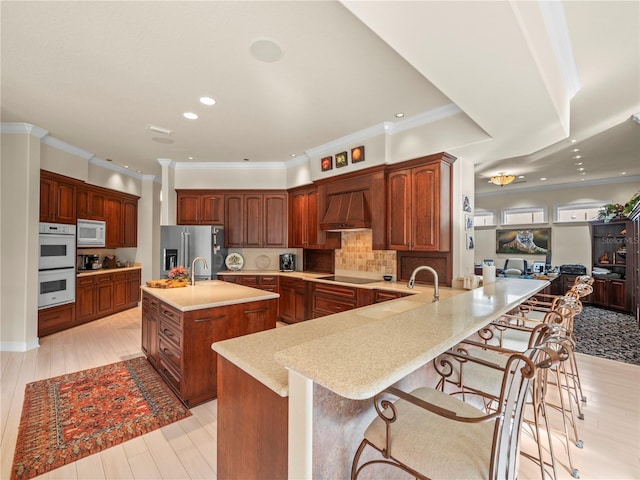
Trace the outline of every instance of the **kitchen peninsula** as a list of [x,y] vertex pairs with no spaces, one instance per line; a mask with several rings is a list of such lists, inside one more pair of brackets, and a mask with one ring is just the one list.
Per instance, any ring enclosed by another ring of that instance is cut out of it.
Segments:
[[211,350],[211,343],[218,341],[275,328],[276,322],[278,294],[216,280],[209,280],[179,288],[160,288],[142,287],[142,348],[148,359],[166,382],[187,406],[191,407],[215,398],[217,394],[217,354]]
[[212,347],[218,354],[218,478],[348,478],[351,461],[364,430],[372,417],[372,396],[392,384],[407,388],[428,378],[428,364],[439,354],[475,332],[547,286],[548,281],[513,279],[500,279],[496,283],[467,291],[442,288],[440,301],[432,304],[433,290],[422,286],[422,293],[244,337],[214,343]]

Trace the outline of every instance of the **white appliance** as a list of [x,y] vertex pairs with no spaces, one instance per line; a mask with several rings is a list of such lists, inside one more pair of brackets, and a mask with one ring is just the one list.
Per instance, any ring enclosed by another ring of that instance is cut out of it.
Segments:
[[105,247],[106,224],[105,221],[90,220],[84,219],[77,219],[77,247]]
[[75,285],[76,271],[75,267],[76,237],[76,225],[44,223],[39,224],[39,254],[38,263],[39,267],[38,280],[38,305],[39,309],[75,301]]
[[75,283],[76,273],[73,267],[72,268],[45,270],[39,271],[38,280],[38,308],[40,309],[62,304],[73,302],[75,301]]
[[38,266],[39,270],[71,267],[75,267],[76,247],[75,225],[46,223],[42,222],[39,226],[39,257]]

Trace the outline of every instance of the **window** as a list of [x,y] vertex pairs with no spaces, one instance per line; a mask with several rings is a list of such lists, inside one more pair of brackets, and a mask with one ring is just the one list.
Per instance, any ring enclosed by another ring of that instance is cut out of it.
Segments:
[[489,211],[480,211],[476,210],[474,217],[474,226],[477,227],[488,226],[492,226],[496,225],[495,216],[496,218],[495,212]]
[[564,205],[558,205],[555,209],[555,222],[583,222],[597,219],[598,212],[606,202],[601,203],[576,204]]
[[532,224],[547,223],[546,214],[546,209],[541,207],[532,207],[530,208],[525,208],[509,209],[503,210],[503,218],[502,225]]

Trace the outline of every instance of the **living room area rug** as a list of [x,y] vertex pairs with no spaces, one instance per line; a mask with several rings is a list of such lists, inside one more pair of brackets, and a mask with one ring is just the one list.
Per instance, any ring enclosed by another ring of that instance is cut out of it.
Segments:
[[145,357],[137,357],[132,359],[27,384],[13,464],[12,479],[29,479],[192,415],[159,376]]

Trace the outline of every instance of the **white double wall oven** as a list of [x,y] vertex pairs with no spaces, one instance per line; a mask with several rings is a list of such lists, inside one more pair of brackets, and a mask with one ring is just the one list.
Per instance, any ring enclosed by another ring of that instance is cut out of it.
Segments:
[[39,228],[39,254],[38,265],[39,269],[38,280],[38,308],[40,309],[75,301],[76,257],[76,225],[47,223],[41,222]]

